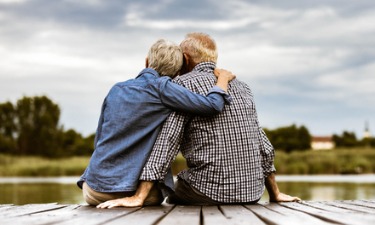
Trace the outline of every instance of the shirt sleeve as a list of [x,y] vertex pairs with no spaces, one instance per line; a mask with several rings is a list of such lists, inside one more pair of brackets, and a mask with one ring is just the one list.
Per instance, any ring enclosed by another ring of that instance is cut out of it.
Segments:
[[161,78],[160,89],[160,95],[162,103],[168,107],[178,111],[194,114],[202,116],[207,116],[219,113],[223,110],[225,103],[229,104],[232,100],[230,95],[229,95],[223,90],[217,86],[212,87],[206,96],[201,95],[193,92],[189,90],[182,86],[175,83],[170,79]]
[[177,155],[179,151],[180,146],[184,133],[184,128],[189,118],[187,114],[176,112],[172,112],[164,123],[160,133],[159,134],[152,150],[149,158],[143,169],[143,171],[140,177],[140,180],[155,181],[159,181],[164,182],[165,177],[173,161]]
[[[260,140],[260,147],[261,163],[264,177],[268,177],[270,174],[275,172],[276,170],[274,166],[274,162],[275,152],[273,147],[271,143],[267,137],[263,129],[258,125]],[[247,94],[253,97],[253,95],[250,88],[245,84],[244,83]],[[257,119],[257,124],[259,124],[259,122]]]
[[261,152],[262,166],[264,177],[268,177],[270,174],[275,172],[276,170],[274,166],[274,162],[275,152],[273,147],[262,128],[260,127],[259,129],[261,137]]

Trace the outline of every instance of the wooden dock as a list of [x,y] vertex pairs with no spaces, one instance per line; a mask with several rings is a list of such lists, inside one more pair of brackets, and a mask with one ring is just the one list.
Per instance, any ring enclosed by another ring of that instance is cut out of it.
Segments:
[[347,200],[345,201],[305,201],[298,203],[261,203],[254,205],[231,205],[209,206],[186,206],[165,204],[156,207],[99,209],[85,205],[69,205],[53,203],[49,204],[5,205],[0,205],[0,225],[10,225],[24,224],[28,225],[41,224],[79,224],[88,225],[95,224],[116,225],[114,224],[149,225],[153,224],[162,225],[217,225],[246,224],[263,225],[265,224],[310,225],[328,224],[375,225],[375,200]]

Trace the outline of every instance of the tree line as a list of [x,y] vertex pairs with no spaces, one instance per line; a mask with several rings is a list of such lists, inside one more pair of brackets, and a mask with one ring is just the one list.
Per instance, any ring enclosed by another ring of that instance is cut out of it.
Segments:
[[[45,96],[37,96],[33,97],[24,97],[20,99],[14,105],[10,102],[0,103],[0,153],[19,155],[37,155],[47,157],[62,157],[86,155],[91,155],[93,151],[94,134],[85,137],[73,129],[65,130],[63,126],[59,124],[60,115],[61,111],[58,105]],[[264,129],[267,136],[276,150],[287,152],[298,151],[303,151],[311,149],[311,136],[308,130],[305,126],[298,126],[294,125],[282,127],[272,130],[268,129]],[[366,146],[375,147],[375,138],[370,138],[358,140],[353,132],[344,131],[341,135],[333,134],[333,140],[337,147],[353,147]]]
[[60,115],[61,111],[58,105],[45,96],[37,96],[33,97],[24,97],[20,99],[14,105],[10,102],[0,103],[0,153],[19,155],[36,155],[48,157],[64,157],[82,155],[91,155],[93,148],[94,135],[89,135],[88,137],[84,137],[79,133],[72,129],[66,130],[59,123]]
[[[299,127],[293,124],[294,125],[282,127],[272,130],[264,129],[265,133],[276,150],[287,152],[298,151],[302,151],[311,149],[311,143],[312,137],[308,130],[304,125]],[[370,147],[375,148],[375,138],[363,138],[361,139],[357,138],[354,132],[344,131],[342,134],[335,134],[332,136],[332,140],[334,143],[336,148],[347,148]]]

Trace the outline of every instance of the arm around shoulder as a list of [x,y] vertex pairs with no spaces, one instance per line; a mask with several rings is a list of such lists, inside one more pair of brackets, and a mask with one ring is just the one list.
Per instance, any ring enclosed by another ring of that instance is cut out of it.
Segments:
[[207,96],[195,93],[184,87],[175,83],[170,80],[166,80],[161,84],[160,91],[160,97],[163,104],[172,109],[178,111],[194,114],[202,116],[208,116],[216,114],[222,111],[227,100],[229,95],[223,90],[219,87],[213,87],[207,95]]

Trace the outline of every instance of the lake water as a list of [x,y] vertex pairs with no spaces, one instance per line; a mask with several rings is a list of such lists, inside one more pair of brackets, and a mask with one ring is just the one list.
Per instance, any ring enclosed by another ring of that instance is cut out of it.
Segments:
[[[375,199],[375,175],[355,175],[337,176],[325,175],[323,176],[278,176],[276,177],[280,190],[285,193],[301,197],[304,200],[317,200],[321,201],[336,200],[365,199]],[[83,204],[82,193],[75,183],[79,177],[55,177],[50,178],[0,178],[0,204],[18,204],[41,203],[48,203],[55,202],[64,204]],[[266,191],[261,200],[263,202],[268,201],[268,196]]]

